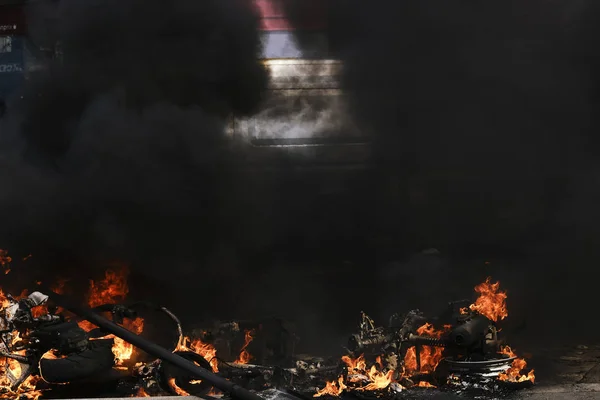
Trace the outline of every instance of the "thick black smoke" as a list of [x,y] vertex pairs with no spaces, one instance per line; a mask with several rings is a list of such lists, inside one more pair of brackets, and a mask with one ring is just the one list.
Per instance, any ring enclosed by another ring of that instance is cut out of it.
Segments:
[[[598,193],[594,118],[597,109],[592,94],[597,68],[590,68],[590,58],[597,60],[597,10],[590,9],[590,2],[431,0],[389,1],[330,0],[325,2],[331,58],[342,59],[344,67],[342,85],[352,107],[354,117],[373,139],[372,201],[367,212],[370,232],[382,239],[376,252],[391,255],[408,247],[423,248],[434,246],[458,260],[449,264],[412,262],[389,265],[381,279],[390,283],[382,300],[389,310],[396,304],[414,304],[417,299],[441,301],[441,294],[464,286],[465,282],[490,274],[506,280],[505,286],[513,287],[513,319],[528,320],[530,331],[568,314],[569,323],[556,327],[560,332],[581,335],[587,308],[578,306],[593,301],[588,279],[598,277],[595,266],[600,260],[590,246],[599,241],[597,209],[592,204]],[[310,1],[285,1],[288,15],[299,27],[311,11]],[[482,266],[490,259],[512,260],[495,268]],[[300,44],[311,46],[297,35]]]
[[[320,339],[352,324],[360,308],[384,318],[391,312],[419,306],[432,311],[445,301],[469,296],[471,288],[488,274],[500,279],[509,292],[514,332],[531,331],[562,318],[561,331],[585,333],[585,309],[597,274],[588,270],[597,260],[595,149],[592,145],[594,102],[589,95],[593,72],[582,53],[595,53],[593,21],[583,33],[579,16],[585,4],[564,1],[328,0],[330,55],[344,62],[343,88],[356,120],[373,141],[372,168],[367,172],[298,172],[283,154],[272,169],[232,168],[250,164],[250,156],[222,136],[227,114],[248,115],[259,108],[267,75],[256,57],[259,49],[258,22],[253,10],[233,0],[180,1],[61,1],[57,8],[33,15],[35,41],[46,46],[58,38],[65,58],[33,76],[20,101],[8,107],[13,116],[3,127],[0,209],[0,241],[14,253],[34,254],[28,265],[33,275],[81,277],[80,281],[103,270],[107,260],[131,262],[139,295],[151,294],[196,320],[204,316],[253,318],[268,312],[295,319]],[[456,258],[448,263],[431,254],[404,256],[432,246]],[[306,1],[288,4],[291,18],[303,18]]]
[[97,277],[108,261],[117,260],[132,264],[134,279],[145,278],[137,287],[158,295],[157,301],[185,304],[193,300],[184,295],[174,299],[173,293],[203,292],[212,297],[224,285],[237,265],[226,266],[227,257],[211,260],[220,249],[238,241],[250,249],[256,243],[243,225],[255,223],[243,214],[244,194],[230,190],[236,178],[230,166],[236,157],[223,131],[229,114],[248,115],[258,108],[269,76],[257,57],[259,53],[258,16],[248,2],[231,0],[199,1],[95,0],[86,2],[63,0],[58,3],[48,2],[30,10],[33,39],[40,47],[59,43],[63,56],[32,75],[19,100],[9,106],[11,119],[3,125],[0,185],[4,188],[0,197],[1,220],[0,242],[14,254],[34,254],[26,266],[28,278],[50,280],[62,276],[74,279],[72,285],[86,286],[88,277]]

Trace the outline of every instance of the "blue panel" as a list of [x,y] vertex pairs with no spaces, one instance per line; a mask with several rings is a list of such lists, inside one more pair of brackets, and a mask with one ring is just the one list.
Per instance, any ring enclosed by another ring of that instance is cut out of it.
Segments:
[[21,85],[24,79],[24,42],[22,37],[18,36],[0,36],[0,98],[5,98],[9,96]]
[[[323,59],[328,57],[328,44],[325,35],[318,33],[306,32],[272,31],[262,33],[262,37],[263,51],[262,58],[269,59],[285,58],[292,59]],[[297,36],[301,37],[302,42],[305,44],[304,49],[298,46],[296,38]]]

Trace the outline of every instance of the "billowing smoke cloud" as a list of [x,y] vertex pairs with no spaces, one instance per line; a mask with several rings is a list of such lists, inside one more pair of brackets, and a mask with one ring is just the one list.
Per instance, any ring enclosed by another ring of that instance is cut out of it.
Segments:
[[[50,3],[42,15],[56,15],[53,23],[33,12],[35,41],[46,46],[59,38],[65,58],[33,76],[20,101],[8,108],[13,117],[2,126],[0,242],[14,253],[34,253],[27,267],[36,277],[66,275],[83,279],[102,270],[109,259],[131,262],[140,295],[151,294],[197,320],[203,316],[250,318],[268,313],[294,318],[317,339],[353,324],[356,311],[379,312],[378,319],[413,306],[433,311],[442,302],[470,295],[470,288],[490,273],[508,287],[515,333],[526,319],[532,331],[561,314],[565,332],[579,331],[590,284],[581,284],[581,276],[598,257],[589,247],[597,240],[593,195],[597,195],[590,122],[594,107],[589,97],[591,79],[587,61],[577,55],[593,50],[594,23],[584,32],[579,30],[584,2],[439,0],[395,1],[328,0],[330,55],[344,62],[343,88],[356,121],[373,139],[373,157],[370,172],[308,172],[287,168],[286,155],[280,155],[275,169],[232,168],[252,159],[222,135],[227,114],[249,115],[258,110],[268,76],[256,58],[259,49],[258,22],[252,9],[235,0],[177,1],[61,1],[55,9]],[[461,262],[446,262],[433,253],[406,258],[408,252],[435,247]],[[288,4],[291,18],[303,18],[306,0]]]
[[[53,279],[62,275],[86,286],[86,279],[97,274],[108,260],[118,260],[131,263],[134,275],[143,276],[147,292],[162,293],[157,302],[174,297],[164,294],[178,287],[182,293],[194,289],[212,296],[209,288],[222,288],[220,283],[232,279],[227,270],[238,266],[219,265],[218,273],[211,271],[225,260],[211,261],[218,249],[239,240],[250,248],[256,243],[244,232],[244,224],[255,223],[240,211],[245,205],[242,192],[234,203],[229,198],[237,195],[230,189],[236,179],[231,170],[233,147],[223,133],[229,114],[247,115],[258,109],[269,75],[257,58],[261,44],[258,36],[258,17],[250,2],[215,0],[215,1],[181,1],[109,0],[47,2],[30,10],[33,40],[41,46],[53,45],[57,40],[65,57],[33,74],[20,99],[10,106],[11,119],[3,125],[0,185],[5,188],[0,196],[3,226],[0,228],[0,240],[13,254],[33,253],[26,277]],[[182,297],[180,304],[191,300]]]
[[[556,314],[573,312],[569,333],[584,313],[569,308],[592,300],[581,276],[590,276],[586,265],[600,261],[582,242],[597,242],[600,237],[590,227],[599,225],[594,206],[589,203],[590,195],[599,191],[596,179],[590,178],[590,165],[596,164],[591,121],[595,108],[590,96],[593,70],[589,70],[589,55],[598,53],[591,39],[599,37],[593,22],[584,30],[583,13],[593,13],[592,21],[598,18],[587,2],[431,0],[407,1],[373,1],[333,0],[325,2],[331,57],[344,61],[343,89],[348,96],[355,117],[365,131],[371,132],[374,147],[372,199],[368,220],[374,236],[381,237],[378,253],[392,255],[409,247],[422,248],[434,246],[461,261],[435,267],[435,272],[417,262],[392,265],[382,274],[382,281],[393,282],[381,300],[385,307],[434,299],[431,293],[442,293],[441,286],[462,287],[465,280],[478,279],[488,273],[506,280],[506,285],[513,288],[515,319],[530,319],[530,327],[556,319]],[[285,1],[288,14],[299,26],[310,11],[309,1]],[[483,267],[485,259],[513,259],[497,268]],[[548,282],[557,282],[553,289],[558,295],[550,295]],[[563,287],[565,270],[574,267]],[[461,262],[480,267],[463,268]],[[298,35],[299,42],[311,46]],[[574,207],[573,198],[580,199]]]

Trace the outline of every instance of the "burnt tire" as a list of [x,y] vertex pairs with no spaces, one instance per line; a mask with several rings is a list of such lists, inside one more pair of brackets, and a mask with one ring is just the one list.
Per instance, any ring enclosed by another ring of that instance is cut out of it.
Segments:
[[[179,388],[191,395],[196,396],[206,395],[212,389],[212,384],[204,380],[199,380],[197,376],[193,375],[186,371],[167,362],[163,362],[161,369],[161,381],[163,388],[173,395],[181,395],[182,393],[176,389]],[[177,351],[173,353],[193,362],[198,366],[212,372],[212,368],[210,364],[205,358],[198,354],[190,351]],[[172,384],[175,383],[176,387]]]

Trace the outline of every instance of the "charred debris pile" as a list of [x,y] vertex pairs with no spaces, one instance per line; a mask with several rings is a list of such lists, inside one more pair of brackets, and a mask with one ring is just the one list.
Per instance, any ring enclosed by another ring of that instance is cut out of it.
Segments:
[[[327,358],[295,354],[295,346],[298,340],[289,324],[281,320],[215,322],[213,326],[185,333],[177,316],[166,308],[146,303],[127,304],[127,268],[115,267],[106,271],[104,279],[91,281],[86,298],[87,306],[140,336],[151,335],[157,324],[146,323],[152,312],[163,314],[172,326],[172,351],[216,376],[264,397],[272,397],[274,393],[303,399],[323,397],[388,398],[404,398],[425,391],[442,391],[496,396],[534,385],[534,373],[501,338],[500,322],[508,316],[505,292],[489,278],[475,287],[476,301],[452,301],[443,315],[428,317],[418,310],[392,315],[386,326],[379,326],[365,313],[361,313],[358,331],[351,335],[341,357]],[[109,395],[152,397],[168,394],[207,397],[231,396],[216,389],[210,380],[202,380],[160,358],[154,359],[121,338],[52,303],[52,293],[59,297],[66,287],[64,279],[53,286],[49,295],[35,290],[12,295],[0,291],[0,355],[5,358],[0,367],[0,398],[58,398],[75,393],[88,396]],[[1,250],[0,264],[6,274],[10,271],[10,257]],[[106,393],[97,393],[101,386]]]

